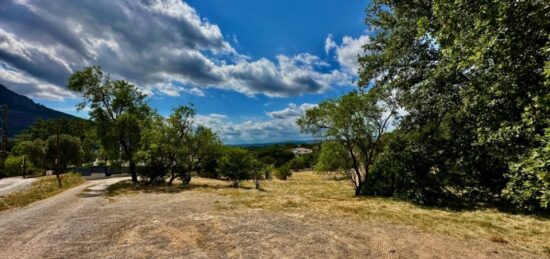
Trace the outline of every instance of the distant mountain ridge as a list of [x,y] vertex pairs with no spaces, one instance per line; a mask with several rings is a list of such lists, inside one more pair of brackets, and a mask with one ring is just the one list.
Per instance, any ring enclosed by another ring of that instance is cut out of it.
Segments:
[[[8,136],[11,138],[35,122],[40,118],[44,119],[61,118],[77,118],[77,117],[58,111],[57,111],[36,103],[27,97],[16,93],[8,89],[4,85],[0,84],[0,105],[8,104]],[[2,115],[0,112],[0,122]]]

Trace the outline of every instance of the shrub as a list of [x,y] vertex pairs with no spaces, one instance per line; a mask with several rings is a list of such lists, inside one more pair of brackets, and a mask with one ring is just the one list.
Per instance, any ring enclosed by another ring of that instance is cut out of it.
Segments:
[[[24,158],[23,156],[9,156],[4,162],[4,170],[6,175],[9,176],[15,176],[22,175],[22,169]],[[27,161],[27,166],[28,168],[29,164]]]
[[270,179],[271,175],[271,171],[273,171],[273,166],[264,164],[260,161],[256,161],[255,164],[255,168],[253,172],[252,173],[252,179],[255,185],[256,190],[257,189],[261,189],[260,188],[261,183],[265,180]]
[[225,153],[220,159],[218,166],[218,170],[220,174],[232,182],[232,187],[239,187],[241,181],[251,179],[253,173],[255,169],[255,160],[253,156],[247,151],[243,149],[237,148],[228,148]]
[[276,177],[281,180],[286,180],[289,179],[287,178],[292,176],[292,172],[290,166],[287,164],[286,164],[279,167],[275,170],[275,177]]

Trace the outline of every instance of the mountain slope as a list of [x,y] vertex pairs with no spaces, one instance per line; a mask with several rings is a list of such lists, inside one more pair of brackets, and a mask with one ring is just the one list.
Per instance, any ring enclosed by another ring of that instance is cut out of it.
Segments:
[[8,133],[9,137],[13,137],[21,131],[32,124],[40,118],[44,119],[59,118],[76,118],[74,116],[57,111],[36,103],[29,98],[18,94],[8,89],[4,86],[0,84],[0,105],[8,104]]

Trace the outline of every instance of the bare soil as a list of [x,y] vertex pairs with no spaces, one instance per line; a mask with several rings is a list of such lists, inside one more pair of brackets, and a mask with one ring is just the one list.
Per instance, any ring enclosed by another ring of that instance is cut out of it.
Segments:
[[91,181],[58,195],[23,208],[0,212],[0,258],[543,258],[545,256],[516,250],[505,243],[494,242],[484,239],[463,240],[441,234],[428,232],[408,225],[375,221],[358,221],[336,215],[332,216],[306,211],[277,211],[231,205],[233,197],[194,189],[173,193],[141,193],[126,194],[110,197],[105,195],[105,187],[122,179],[118,178]]

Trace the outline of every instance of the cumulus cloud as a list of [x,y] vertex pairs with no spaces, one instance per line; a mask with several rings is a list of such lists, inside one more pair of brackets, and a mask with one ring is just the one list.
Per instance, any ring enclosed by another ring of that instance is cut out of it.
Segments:
[[[0,8],[0,62],[7,64],[17,73],[35,80],[26,83],[24,91],[15,85],[17,91],[37,96],[48,96],[60,99],[70,96],[64,88],[68,76],[75,71],[92,64],[100,65],[115,78],[122,77],[142,87],[148,93],[175,96],[185,93],[203,95],[203,89],[207,87],[227,89],[250,95],[262,94],[273,97],[294,96],[310,93],[325,92],[331,85],[349,83],[347,74],[337,70],[325,69],[330,66],[311,54],[300,54],[293,56],[280,55],[274,61],[263,58],[253,60],[237,52],[226,39],[218,26],[199,16],[193,7],[180,0],[126,0],[114,1],[108,0],[86,1],[60,0],[55,1],[35,0],[2,0]],[[6,84],[13,83],[4,77],[0,78]],[[187,87],[174,86],[174,81]],[[342,46],[329,46],[336,49]],[[43,84],[49,85],[44,89]]]
[[315,104],[305,103],[299,106],[293,103],[290,103],[287,108],[286,108],[282,110],[269,112],[267,113],[270,117],[278,119],[281,119],[296,118],[302,115],[308,110],[316,107],[319,106]]
[[343,70],[351,74],[356,75],[359,68],[358,57],[360,55],[364,55],[365,53],[364,49],[361,47],[371,41],[369,35],[363,35],[357,38],[355,38],[348,36],[343,37],[340,46],[335,42],[332,35],[329,35],[325,41],[325,51],[328,53],[334,49],[336,58]]
[[290,140],[308,139],[312,136],[301,134],[299,128],[296,123],[297,118],[303,114],[308,110],[318,105],[307,103],[299,105],[291,103],[284,109],[275,111],[271,111],[266,113],[270,118],[262,121],[247,120],[237,123],[230,121],[227,116],[218,114],[198,115],[196,119],[198,124],[207,126],[215,130],[222,138],[225,143],[231,144],[255,142],[266,142]]

